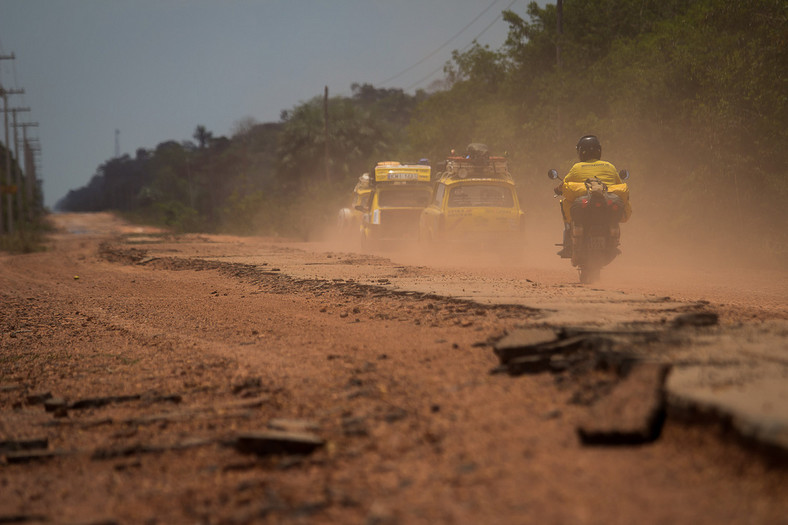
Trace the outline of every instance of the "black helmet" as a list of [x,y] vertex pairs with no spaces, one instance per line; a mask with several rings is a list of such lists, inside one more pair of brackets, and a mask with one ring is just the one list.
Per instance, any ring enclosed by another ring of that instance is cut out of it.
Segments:
[[582,162],[586,162],[590,160],[599,160],[601,157],[601,145],[597,137],[593,135],[587,135],[582,137],[581,137],[577,144],[576,149],[580,159]]

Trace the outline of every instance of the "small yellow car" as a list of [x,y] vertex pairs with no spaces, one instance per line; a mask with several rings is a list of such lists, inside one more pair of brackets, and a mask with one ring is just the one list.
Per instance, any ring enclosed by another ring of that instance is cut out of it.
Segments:
[[419,239],[426,252],[435,253],[455,247],[468,250],[487,249],[514,256],[522,252],[524,237],[525,215],[520,207],[515,184],[509,172],[506,159],[483,154],[478,156],[449,157],[434,189],[430,203],[421,213],[419,224]]
[[429,202],[432,193],[431,166],[422,164],[404,164],[394,161],[378,162],[374,171],[375,175],[366,202],[355,207],[363,213],[360,228],[362,250],[374,250],[406,241],[416,241],[418,237],[419,218],[422,211]]

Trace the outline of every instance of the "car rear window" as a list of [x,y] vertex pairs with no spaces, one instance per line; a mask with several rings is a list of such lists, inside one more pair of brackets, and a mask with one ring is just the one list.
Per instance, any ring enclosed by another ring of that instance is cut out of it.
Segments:
[[378,197],[378,205],[381,207],[426,207],[429,203],[431,195],[431,190],[427,187],[419,188],[391,188],[380,190]]
[[448,207],[512,207],[514,203],[512,192],[510,188],[502,186],[492,185],[465,185],[452,188],[449,194]]

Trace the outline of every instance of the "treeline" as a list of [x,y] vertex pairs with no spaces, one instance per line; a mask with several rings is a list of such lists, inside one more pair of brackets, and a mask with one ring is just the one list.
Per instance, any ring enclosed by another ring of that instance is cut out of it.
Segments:
[[25,156],[23,163],[14,155],[15,151],[8,150],[4,145],[0,143],[0,251],[21,252],[28,252],[41,249],[40,240],[48,227],[44,219],[45,213],[40,183],[35,170],[34,152],[29,143],[25,142],[22,146],[20,154]]
[[581,135],[595,132],[603,141],[603,158],[632,170],[636,215],[658,218],[672,234],[694,238],[711,229],[746,235],[747,241],[783,256],[788,245],[786,201],[788,54],[786,11],[783,0],[564,0],[560,35],[556,5],[530,4],[525,15],[504,11],[510,33],[499,50],[476,45],[463,52],[455,52],[438,87],[412,96],[400,90],[355,84],[350,97],[331,97],[328,107],[328,171],[326,167],[322,96],[283,112],[280,122],[266,124],[242,123],[230,138],[216,138],[199,126],[192,142],[160,144],[154,151],[139,150],[135,158],[112,159],[101,166],[88,186],[71,192],[58,205],[65,210],[117,209],[182,229],[304,236],[316,225],[330,223],[357,176],[379,159],[441,159],[450,150],[474,142],[486,142],[498,154],[506,152],[527,206],[539,207],[546,200],[544,173],[549,166],[567,170],[574,160],[574,144]]
[[69,192],[55,207],[63,211],[87,211],[116,210],[135,218],[185,231],[222,232],[307,237],[315,226],[334,219],[340,202],[347,196],[356,178],[378,158],[398,157],[407,141],[407,128],[419,103],[427,97],[423,92],[411,97],[399,89],[377,89],[369,85],[352,85],[352,97],[332,97],[328,104],[328,170],[326,165],[323,97],[318,98],[281,113],[281,122],[260,124],[249,118],[237,123],[231,137],[216,137],[203,126],[196,126],[192,141],[160,143],[154,150],[139,149],[133,159],[127,155],[103,163],[86,186]]

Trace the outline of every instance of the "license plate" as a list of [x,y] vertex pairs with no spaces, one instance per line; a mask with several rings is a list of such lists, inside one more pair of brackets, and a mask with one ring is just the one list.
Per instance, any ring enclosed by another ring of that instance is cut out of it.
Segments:
[[588,250],[599,251],[604,250],[605,248],[606,241],[605,237],[590,237],[586,239],[586,246]]

